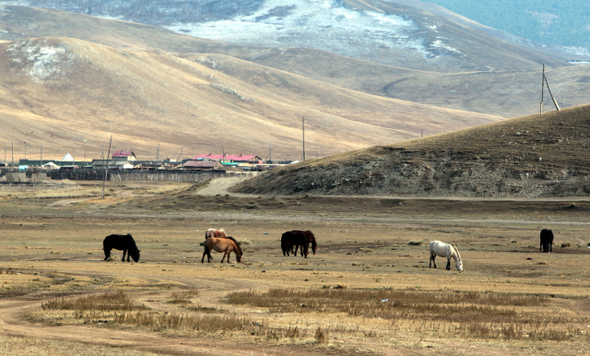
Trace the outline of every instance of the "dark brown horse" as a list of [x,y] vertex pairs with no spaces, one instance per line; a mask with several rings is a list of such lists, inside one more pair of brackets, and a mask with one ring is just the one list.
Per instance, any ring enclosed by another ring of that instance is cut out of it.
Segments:
[[204,247],[204,251],[202,259],[202,263],[204,263],[205,254],[208,258],[208,262],[211,262],[212,258],[210,252],[213,250],[224,253],[221,263],[222,264],[227,255],[227,263],[231,262],[230,261],[230,254],[232,251],[235,253],[237,262],[241,262],[243,254],[241,249],[239,245],[236,240],[232,237],[229,236],[225,238],[210,237],[205,240]]
[[210,237],[225,238],[227,238],[225,231],[222,229],[215,229],[211,228],[206,231],[205,238],[206,239]]
[[[315,237],[311,230],[307,230],[303,231],[304,230],[292,230],[292,232],[297,233],[301,233],[305,236],[308,248],[311,243],[311,245],[313,254],[315,255],[317,249],[317,245]],[[298,246],[294,246],[295,248],[294,254],[296,255],[297,249]]]
[[302,231],[288,231],[282,234],[281,242],[281,246],[284,256],[289,256],[289,252],[293,252],[296,257],[296,252],[299,246],[301,248],[301,255],[307,258],[308,252],[308,246],[306,237]]

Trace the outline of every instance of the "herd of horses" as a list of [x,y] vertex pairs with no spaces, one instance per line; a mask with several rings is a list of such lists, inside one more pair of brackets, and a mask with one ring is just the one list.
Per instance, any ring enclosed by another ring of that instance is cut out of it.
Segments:
[[[230,263],[230,255],[232,251],[235,255],[235,258],[238,263],[242,261],[243,253],[239,243],[232,237],[227,235],[223,229],[215,229],[211,228],[205,232],[204,250],[201,262],[203,263],[206,255],[209,263],[212,260],[211,251],[215,251],[219,253],[224,253],[221,262],[222,264],[227,257],[227,263]],[[281,241],[281,248],[284,256],[288,256],[292,253],[295,257],[299,249],[300,255],[307,258],[310,244],[313,254],[315,255],[317,248],[315,236],[310,230],[291,230],[282,234]],[[140,257],[140,252],[131,234],[122,235],[116,234],[105,236],[103,243],[103,248],[105,255],[105,260],[109,259],[112,249],[123,250],[122,262],[124,262],[126,254],[128,263],[131,257],[137,263]],[[446,243],[439,241],[432,241],[429,245],[430,256],[429,267],[437,268],[435,259],[438,256],[447,258],[446,270],[451,270],[451,259],[455,260],[455,267],[459,272],[463,272],[463,265],[462,258],[456,246],[451,243]],[[552,252],[552,247],[554,236],[552,230],[546,229],[542,229],[540,236],[540,252]]]

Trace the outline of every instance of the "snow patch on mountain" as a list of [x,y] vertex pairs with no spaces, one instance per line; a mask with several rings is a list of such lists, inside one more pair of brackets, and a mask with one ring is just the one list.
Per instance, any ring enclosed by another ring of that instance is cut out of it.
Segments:
[[442,49],[457,53],[457,50],[439,40],[434,49],[425,44],[425,39],[416,33],[422,30],[413,20],[403,16],[344,8],[337,1],[327,0],[267,0],[254,12],[229,19],[198,23],[175,23],[165,27],[173,31],[203,38],[249,46],[314,48],[352,57],[362,57],[373,48],[388,49],[409,49],[419,52],[422,56],[431,58],[439,54]]
[[10,46],[6,50],[12,63],[13,67],[21,69],[25,73],[35,82],[41,83],[50,79],[58,75],[66,75],[73,63],[73,57],[62,44],[49,44],[44,40],[28,40],[15,42]]

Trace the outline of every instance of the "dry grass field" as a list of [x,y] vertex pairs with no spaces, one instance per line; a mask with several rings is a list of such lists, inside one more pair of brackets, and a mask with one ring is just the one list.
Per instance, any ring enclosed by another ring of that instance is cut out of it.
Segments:
[[[100,200],[100,182],[53,190],[1,188],[0,195],[0,352],[4,355],[42,354],[79,355],[194,355],[217,354],[256,355],[459,355],[569,355],[590,354],[590,291],[588,259],[588,215],[585,209],[566,209],[572,202],[566,199],[534,200],[434,199],[350,197],[285,197],[233,195],[217,189],[215,180],[206,187],[194,187],[187,184],[107,183],[106,198]],[[201,264],[203,233],[208,227],[222,227],[242,244],[244,263],[219,264],[222,254],[213,254],[214,262]],[[281,255],[280,236],[285,230],[310,228],[318,238],[318,253],[307,258]],[[110,233],[132,233],[141,251],[140,263],[120,262],[121,251],[115,251],[111,261],[103,261],[102,240]],[[429,269],[428,242],[436,239],[455,243],[462,255],[466,271],[446,270],[444,258],[437,258],[438,269]],[[556,236],[552,254],[539,253],[539,231],[543,228],[552,228]],[[586,207],[590,202],[577,200],[577,206]]]

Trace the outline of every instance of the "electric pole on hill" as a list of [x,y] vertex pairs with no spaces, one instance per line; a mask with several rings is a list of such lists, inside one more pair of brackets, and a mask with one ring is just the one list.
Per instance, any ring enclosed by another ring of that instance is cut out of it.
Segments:
[[305,153],[305,119],[306,118],[302,117],[302,132],[303,138],[302,143],[303,145],[302,150],[302,158],[304,162],[306,160]]
[[545,74],[545,64],[543,64],[542,79],[542,89],[540,107],[540,114],[543,114],[543,110],[544,92],[544,86],[546,83],[548,91],[550,95],[554,105],[557,111],[560,111],[560,108],[558,104],[551,91],[547,78]]

